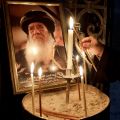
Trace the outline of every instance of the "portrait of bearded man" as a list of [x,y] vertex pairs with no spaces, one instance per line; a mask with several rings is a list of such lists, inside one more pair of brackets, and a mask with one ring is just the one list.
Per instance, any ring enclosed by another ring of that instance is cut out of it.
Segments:
[[55,42],[54,31],[55,33],[55,22],[53,18],[49,14],[44,11],[39,11],[33,10],[26,13],[25,14],[21,19],[20,21],[20,25],[22,29],[27,35],[27,37],[28,39],[25,47],[26,48],[21,50],[16,53],[16,58],[18,74],[25,75],[29,75],[30,67],[31,63],[34,62],[35,66],[35,73],[37,73],[39,67],[42,67],[44,73],[49,72],[50,68],[50,66],[54,64],[56,67],[56,69],[61,70],[59,71],[65,72],[66,64],[66,55],[65,48],[64,46],[56,45]]

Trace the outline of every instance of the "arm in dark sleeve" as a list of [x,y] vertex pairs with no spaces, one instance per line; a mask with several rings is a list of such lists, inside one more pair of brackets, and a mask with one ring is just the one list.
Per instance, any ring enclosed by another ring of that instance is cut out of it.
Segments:
[[89,81],[92,85],[96,86],[102,90],[103,92],[108,94],[109,92],[109,86],[110,82],[112,82],[120,78],[119,73],[120,75],[119,70],[120,65],[119,60],[120,60],[119,57],[118,52],[115,52],[117,51],[110,49],[112,48],[105,47],[104,50],[103,54],[99,62],[99,60],[95,60],[94,58],[94,62],[97,68],[97,72],[92,68],[91,72],[91,76],[89,80]]

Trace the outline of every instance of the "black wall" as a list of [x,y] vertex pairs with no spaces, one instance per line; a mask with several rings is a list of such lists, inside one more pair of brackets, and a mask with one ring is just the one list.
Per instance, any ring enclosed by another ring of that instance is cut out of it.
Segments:
[[[110,2],[111,12],[111,45],[112,47],[117,49],[120,50],[120,1],[118,0],[113,0],[115,1],[110,0],[111,4]],[[109,19],[108,20],[109,22]]]
[[[110,28],[111,33],[110,46],[113,48],[118,50],[119,52],[120,50],[120,1],[118,0],[110,0],[111,4],[110,2],[111,12],[110,10],[111,14],[111,22],[110,20],[111,26],[110,25],[111,30]],[[120,120],[120,80],[118,80],[115,82],[110,84],[110,97],[111,101],[110,112],[110,120]],[[120,54],[117,55],[120,56]],[[108,20],[109,22],[109,19]]]

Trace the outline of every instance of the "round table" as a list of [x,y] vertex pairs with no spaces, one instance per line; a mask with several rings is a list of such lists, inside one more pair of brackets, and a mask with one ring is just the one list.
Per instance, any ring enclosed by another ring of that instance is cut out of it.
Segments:
[[41,94],[42,113],[42,116],[40,116],[39,97],[39,91],[36,91],[35,94],[35,102],[34,100],[35,106],[35,113],[33,114],[32,100],[32,96],[31,93],[29,93],[23,97],[22,104],[25,110],[29,112],[31,114],[35,116],[43,118],[49,120],[71,120],[69,119],[75,120],[87,118],[98,114],[105,110],[108,106],[110,102],[110,100],[108,96],[95,87],[91,86],[92,85],[87,85],[85,89],[86,102],[87,108],[86,107],[87,112],[87,116],[85,116],[85,111],[83,101],[83,93],[81,83],[80,86],[80,92],[81,98],[79,101],[78,90],[78,89],[76,85],[70,87],[70,90],[69,103],[66,103],[66,89],[61,90],[52,90],[45,92],[43,91]]

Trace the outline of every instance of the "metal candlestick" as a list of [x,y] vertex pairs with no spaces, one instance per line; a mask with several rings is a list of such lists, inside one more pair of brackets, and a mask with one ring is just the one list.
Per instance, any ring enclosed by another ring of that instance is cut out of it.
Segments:
[[[79,77],[79,74],[74,75],[70,74],[65,74],[67,75],[63,75],[63,79],[64,77],[67,81],[66,90],[66,103],[68,104],[69,103],[69,99],[70,89],[70,84],[71,80],[72,80]],[[80,90],[78,86],[78,91],[80,97]],[[71,71],[69,69],[68,72],[65,73],[69,73],[70,72],[71,74]]]

